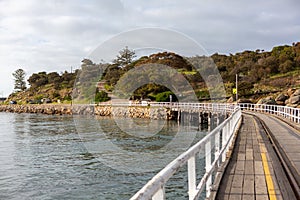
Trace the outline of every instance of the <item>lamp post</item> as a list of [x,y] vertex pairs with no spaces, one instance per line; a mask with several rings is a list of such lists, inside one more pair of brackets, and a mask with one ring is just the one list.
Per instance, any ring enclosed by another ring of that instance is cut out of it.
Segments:
[[236,101],[238,101],[238,74],[236,74]]

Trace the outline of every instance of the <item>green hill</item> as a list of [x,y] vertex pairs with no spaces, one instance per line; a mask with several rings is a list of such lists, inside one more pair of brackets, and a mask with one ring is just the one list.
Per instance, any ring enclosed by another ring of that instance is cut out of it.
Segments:
[[[164,70],[169,67],[175,70],[187,80],[200,100],[209,99],[209,95],[206,85],[204,76],[218,72],[222,77],[226,92],[226,98],[233,96],[232,90],[235,86],[236,73],[240,79],[238,79],[239,97],[244,98],[250,98],[256,101],[263,96],[274,94],[293,88],[300,88],[300,42],[290,45],[276,46],[269,52],[263,50],[249,51],[227,55],[214,54],[209,58],[204,56],[188,57],[183,57],[171,52],[162,52],[139,58],[134,60],[134,52],[129,50],[128,48],[124,49],[113,63],[104,63],[96,64],[88,59],[83,59],[81,69],[71,73],[65,72],[60,75],[56,72],[47,73],[43,72],[32,74],[28,80],[30,88],[25,91],[11,94],[8,100],[15,100],[19,103],[38,102],[42,99],[48,98],[53,102],[62,101],[70,101],[72,97],[83,101],[88,98],[96,94],[96,101],[104,101],[109,100],[106,94],[115,90],[115,87],[119,80],[134,69],[137,69],[147,65],[159,65]],[[137,88],[130,97],[133,99],[144,99],[148,98],[158,101],[167,101],[172,91],[163,85],[151,83],[151,79],[149,84]],[[128,78],[137,79],[144,78],[142,73]],[[99,89],[95,90],[95,85],[90,82],[97,84]],[[73,91],[74,82],[76,85],[76,91]],[[102,77],[94,75],[102,73]],[[75,82],[76,77],[80,78]]]

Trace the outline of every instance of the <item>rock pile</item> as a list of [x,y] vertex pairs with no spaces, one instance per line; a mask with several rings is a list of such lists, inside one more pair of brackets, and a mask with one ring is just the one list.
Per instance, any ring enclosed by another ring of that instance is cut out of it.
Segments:
[[4,112],[23,113],[37,113],[42,114],[57,115],[72,114],[72,110],[70,105],[31,105],[28,104],[24,105],[0,105],[0,112]]
[[291,89],[290,88],[287,92],[288,97],[285,101],[285,105],[291,107],[295,107],[300,108],[300,89],[295,90]]
[[167,108],[142,106],[132,106],[126,107],[128,106],[121,107],[105,106],[83,105],[72,105],[74,106],[69,105],[55,104],[57,105],[51,104],[47,104],[35,105],[28,104],[24,105],[0,105],[0,112],[26,113],[33,113],[55,115],[65,115],[65,114],[69,115],[73,114],[74,115],[94,115],[103,116],[124,117],[137,118],[160,119],[171,119],[176,118],[174,114],[171,110]]
[[276,105],[276,102],[273,97],[269,96],[270,97],[263,98],[258,101],[257,104],[263,104]]
[[287,106],[289,107],[300,108],[300,89],[290,89],[285,92],[281,93],[276,97],[275,98],[271,96],[264,98],[260,99],[257,103],[258,104],[263,104],[278,105]]

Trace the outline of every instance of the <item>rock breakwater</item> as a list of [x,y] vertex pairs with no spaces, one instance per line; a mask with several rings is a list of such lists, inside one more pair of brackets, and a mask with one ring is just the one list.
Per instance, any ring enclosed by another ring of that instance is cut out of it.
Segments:
[[70,105],[54,105],[50,104],[34,105],[27,104],[25,105],[0,105],[0,112],[4,112],[21,113],[35,113],[42,114],[57,115],[72,114],[72,109]]
[[0,105],[0,112],[25,113],[47,114],[50,115],[96,115],[100,116],[121,117],[139,118],[158,119],[168,119],[166,120],[176,119],[176,114],[168,108],[159,107],[129,106],[105,106],[83,105],[75,105],[53,104],[49,104],[33,105],[28,104],[24,105]]

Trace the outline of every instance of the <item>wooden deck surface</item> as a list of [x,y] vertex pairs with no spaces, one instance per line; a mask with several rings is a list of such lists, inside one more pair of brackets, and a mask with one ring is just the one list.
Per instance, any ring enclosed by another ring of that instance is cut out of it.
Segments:
[[[224,200],[245,199],[287,199],[291,200],[296,198],[290,186],[289,181],[286,176],[277,156],[268,137],[259,121],[250,115],[244,115],[242,126],[237,137],[235,146],[230,160],[220,184],[216,199]],[[290,132],[290,136],[295,134],[294,132],[286,128],[279,129],[283,125],[274,119],[263,115],[262,117],[267,126],[271,126],[270,130],[276,132],[284,137],[286,131]],[[295,162],[295,166],[298,166],[300,159],[300,147],[292,146],[300,143],[300,139],[292,139],[295,141],[287,141],[284,143],[291,144],[287,149],[291,149],[291,153],[290,155]]]
[[[278,142],[278,143],[286,155],[289,160],[292,164],[293,168],[293,173],[299,177],[300,177],[300,133],[298,130],[294,129],[281,121],[273,117],[257,113],[259,114],[255,114],[260,117],[267,125],[270,130]],[[297,180],[299,185],[300,185],[300,180]]]

